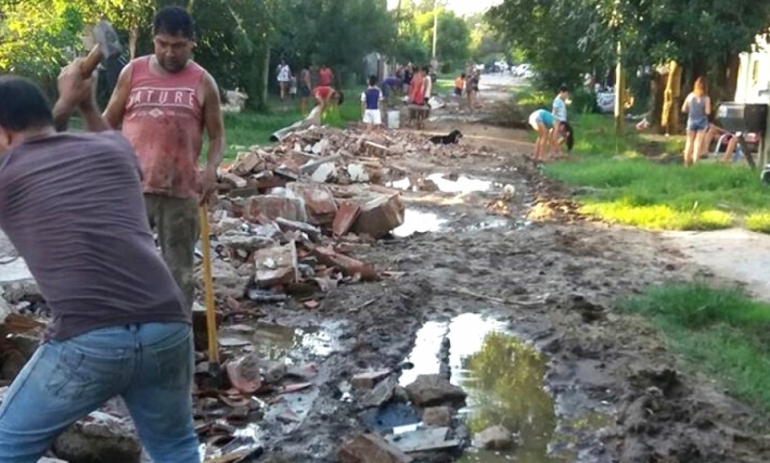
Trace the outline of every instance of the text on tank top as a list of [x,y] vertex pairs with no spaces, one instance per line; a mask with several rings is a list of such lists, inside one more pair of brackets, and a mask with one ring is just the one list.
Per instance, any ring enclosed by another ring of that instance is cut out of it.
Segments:
[[152,56],[135,59],[130,65],[130,91],[122,127],[123,133],[136,150],[143,176],[143,192],[159,194],[180,198],[196,198],[200,191],[200,176],[198,164],[203,142],[202,98],[198,90],[205,74],[203,68],[191,61],[184,70],[176,74],[158,75],[152,72],[150,65]]

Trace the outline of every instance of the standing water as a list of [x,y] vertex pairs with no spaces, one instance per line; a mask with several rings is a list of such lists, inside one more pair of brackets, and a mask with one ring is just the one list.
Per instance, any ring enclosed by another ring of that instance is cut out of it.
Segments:
[[446,360],[451,370],[451,382],[463,388],[468,395],[466,402],[467,406],[459,411],[459,416],[474,435],[492,426],[501,425],[518,435],[518,443],[513,450],[504,452],[479,450],[469,450],[459,461],[466,463],[491,463],[515,461],[522,463],[552,463],[570,461],[549,455],[548,448],[557,425],[554,400],[544,389],[544,379],[547,369],[547,359],[533,347],[506,333],[506,324],[477,314],[463,314],[447,322],[427,322],[418,333],[415,346],[407,360],[414,365],[413,369],[404,371],[399,381],[401,385],[410,384],[419,374],[439,374],[442,342],[445,337],[449,342],[449,354]]

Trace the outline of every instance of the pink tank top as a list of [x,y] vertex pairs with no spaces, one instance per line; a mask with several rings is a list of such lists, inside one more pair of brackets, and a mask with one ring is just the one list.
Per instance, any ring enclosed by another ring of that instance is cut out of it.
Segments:
[[121,131],[136,150],[143,175],[143,189],[145,193],[154,193],[180,198],[197,198],[201,190],[198,162],[203,144],[203,127],[202,102],[198,90],[205,74],[204,68],[191,61],[185,69],[177,74],[157,75],[151,72],[150,65],[151,55],[133,60],[130,64],[130,92]]

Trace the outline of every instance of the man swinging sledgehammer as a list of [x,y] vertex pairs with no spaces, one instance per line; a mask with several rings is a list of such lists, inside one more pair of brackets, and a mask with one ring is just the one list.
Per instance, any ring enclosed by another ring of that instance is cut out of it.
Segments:
[[[32,81],[5,75],[0,82],[0,225],[26,262],[54,316],[45,340],[13,382],[0,407],[0,463],[36,463],[66,428],[117,395],[123,398],[145,448],[155,463],[187,463],[199,461],[198,440],[193,426],[191,390],[193,374],[193,349],[190,316],[182,293],[156,249],[144,206],[139,166],[133,148],[120,133],[105,131],[98,133],[56,133],[53,115],[41,90]],[[85,81],[78,61],[67,67],[60,76],[56,118],[61,121],[78,108],[91,130],[103,124],[93,99],[90,79]]]

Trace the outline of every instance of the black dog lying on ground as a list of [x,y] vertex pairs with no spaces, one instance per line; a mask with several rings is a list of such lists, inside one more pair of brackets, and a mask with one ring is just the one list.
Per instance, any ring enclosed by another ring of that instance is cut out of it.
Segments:
[[430,137],[429,141],[434,144],[455,144],[459,142],[459,139],[463,137],[462,133],[458,130],[454,130],[447,135],[439,136],[434,136]]

